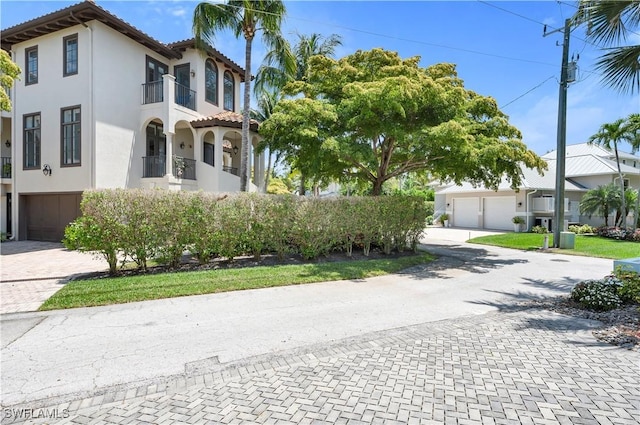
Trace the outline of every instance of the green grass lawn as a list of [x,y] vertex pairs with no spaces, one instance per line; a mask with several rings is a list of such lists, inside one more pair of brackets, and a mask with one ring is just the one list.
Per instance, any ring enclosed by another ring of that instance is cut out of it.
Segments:
[[115,304],[157,299],[231,291],[301,284],[327,281],[360,279],[397,272],[409,267],[432,261],[433,257],[424,252],[417,255],[397,258],[319,263],[315,264],[271,266],[169,273],[72,281],[66,285],[43,304],[39,310],[49,310]]
[[[636,242],[621,241],[595,236],[590,236],[576,235],[575,245],[575,249],[553,249],[550,251],[560,253],[614,259],[620,259],[636,257],[640,256],[640,244]],[[508,233],[504,234],[484,236],[471,239],[469,242],[473,243],[498,246],[502,247],[527,250],[534,250],[542,247],[544,235],[532,233]],[[549,233],[549,246],[553,246],[553,235]]]

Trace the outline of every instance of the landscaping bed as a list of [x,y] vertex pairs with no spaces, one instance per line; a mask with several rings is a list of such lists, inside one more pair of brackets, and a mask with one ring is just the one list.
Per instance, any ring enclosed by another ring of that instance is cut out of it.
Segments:
[[600,341],[619,346],[623,348],[635,351],[640,351],[640,305],[636,304],[632,304],[624,305],[618,308],[607,311],[595,311],[584,309],[576,302],[572,300],[567,296],[563,296],[542,300],[528,301],[522,305],[529,308],[537,308],[550,310],[558,313],[580,318],[599,321],[603,323],[603,326],[593,331],[593,335]]

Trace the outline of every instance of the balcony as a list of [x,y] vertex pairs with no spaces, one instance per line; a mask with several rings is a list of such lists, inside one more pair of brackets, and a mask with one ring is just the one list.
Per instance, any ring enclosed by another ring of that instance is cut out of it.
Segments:
[[223,166],[223,171],[234,175],[239,176],[239,169],[235,167]]
[[142,158],[143,160],[143,178],[153,178],[162,177],[165,175],[166,165],[166,160],[164,156],[147,156]]
[[[555,197],[539,197],[537,198],[532,198],[532,206],[531,210],[534,212],[551,213],[555,211]],[[564,202],[564,207],[565,211],[569,211],[569,199],[565,197]]]
[[177,178],[189,180],[196,180],[196,160],[175,156],[173,163],[173,176]]
[[[147,104],[160,103],[164,102],[164,80],[142,84],[142,104]],[[196,109],[196,92],[188,87],[174,82],[175,87],[174,90],[174,102],[179,105],[195,111]]]
[[2,168],[1,169],[1,178],[11,178],[12,170],[12,168],[11,157],[1,157]]

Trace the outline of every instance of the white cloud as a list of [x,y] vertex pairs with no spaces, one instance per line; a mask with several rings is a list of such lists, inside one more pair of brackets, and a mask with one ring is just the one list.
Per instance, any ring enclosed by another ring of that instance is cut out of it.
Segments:
[[187,16],[188,13],[186,8],[182,7],[178,7],[170,9],[169,8],[169,12],[172,16],[177,17],[182,17]]

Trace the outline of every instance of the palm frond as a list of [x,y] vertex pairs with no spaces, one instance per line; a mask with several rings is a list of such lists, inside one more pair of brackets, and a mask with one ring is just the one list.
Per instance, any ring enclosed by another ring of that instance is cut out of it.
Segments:
[[608,45],[620,42],[626,39],[629,30],[637,26],[640,21],[640,0],[610,1],[586,1],[582,0],[580,4],[578,15],[588,23],[588,32],[591,39],[597,42],[602,42]]
[[603,54],[596,64],[596,69],[602,73],[602,79],[605,84],[620,92],[633,93],[640,92],[640,44],[633,46],[625,46],[616,48],[608,49],[608,53]]
[[227,29],[231,30],[235,33],[239,24],[239,11],[234,7],[228,4],[215,4],[206,2],[202,2],[197,5],[194,11],[192,27],[196,43],[196,47],[202,49],[207,44],[213,46],[214,42],[215,34],[220,31]]

